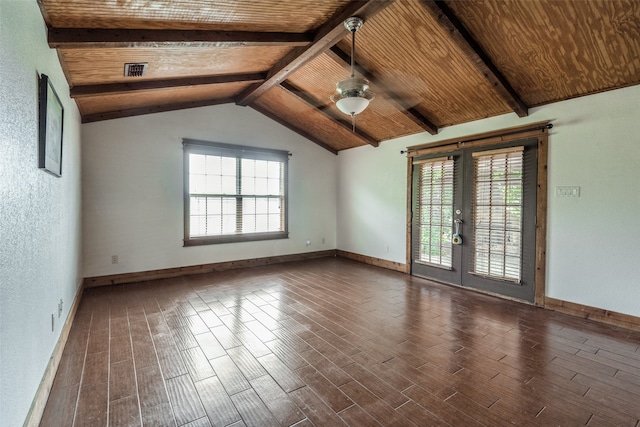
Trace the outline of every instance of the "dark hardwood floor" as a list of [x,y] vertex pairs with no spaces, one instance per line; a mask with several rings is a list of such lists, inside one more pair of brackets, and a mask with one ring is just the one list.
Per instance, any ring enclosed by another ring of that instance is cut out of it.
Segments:
[[45,426],[311,426],[532,426],[640,426],[640,333],[609,326],[414,278],[406,275],[335,258],[316,260],[141,283],[89,289],[84,292],[41,424]]

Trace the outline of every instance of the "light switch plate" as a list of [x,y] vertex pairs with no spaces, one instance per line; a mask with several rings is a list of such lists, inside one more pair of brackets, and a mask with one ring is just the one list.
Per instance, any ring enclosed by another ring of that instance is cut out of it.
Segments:
[[580,187],[578,186],[558,186],[556,187],[555,188],[555,196],[558,197],[580,197]]

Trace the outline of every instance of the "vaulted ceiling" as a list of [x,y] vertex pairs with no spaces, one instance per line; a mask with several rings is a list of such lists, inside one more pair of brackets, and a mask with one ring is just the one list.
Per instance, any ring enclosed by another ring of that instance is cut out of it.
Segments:
[[[640,83],[640,0],[486,0],[482,1],[384,0],[357,1],[339,0],[225,0],[212,2],[201,0],[109,0],[102,2],[83,0],[38,0],[48,31],[48,44],[56,50],[84,123],[200,106],[228,103],[249,106],[333,152],[369,144],[377,147],[381,141],[424,131],[434,134],[442,127],[508,113],[524,117],[532,107]],[[352,130],[350,117],[341,113],[330,99],[338,81],[349,76],[351,38],[342,21],[351,16],[360,16],[366,21],[356,37],[357,73],[369,79],[376,97],[364,112],[356,116],[356,131]],[[125,77],[125,63],[147,63],[146,72],[142,77]]]

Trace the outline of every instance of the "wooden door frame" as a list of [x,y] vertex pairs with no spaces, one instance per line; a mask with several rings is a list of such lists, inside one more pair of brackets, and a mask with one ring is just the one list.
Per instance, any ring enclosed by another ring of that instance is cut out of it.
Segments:
[[544,307],[545,303],[546,273],[546,243],[547,221],[548,185],[547,177],[548,137],[549,121],[542,121],[527,125],[440,141],[434,143],[412,146],[407,148],[407,214],[406,241],[406,257],[407,273],[411,275],[411,253],[413,194],[413,158],[418,156],[443,153],[466,148],[474,148],[483,147],[530,138],[537,138],[537,176],[535,250],[535,288],[534,305]]

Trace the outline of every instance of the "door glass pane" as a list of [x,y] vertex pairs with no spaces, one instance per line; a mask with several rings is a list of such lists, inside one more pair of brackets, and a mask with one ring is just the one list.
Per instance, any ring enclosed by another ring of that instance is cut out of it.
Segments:
[[451,246],[453,202],[453,184],[454,160],[440,159],[433,161],[429,161],[419,164],[419,173],[417,211],[419,239],[415,253],[415,261],[450,268],[452,264],[452,250]]
[[519,282],[521,278],[522,224],[523,150],[517,149],[513,151],[474,155],[474,174],[475,172],[473,205],[474,217],[474,243],[475,241],[473,272],[485,276]]

